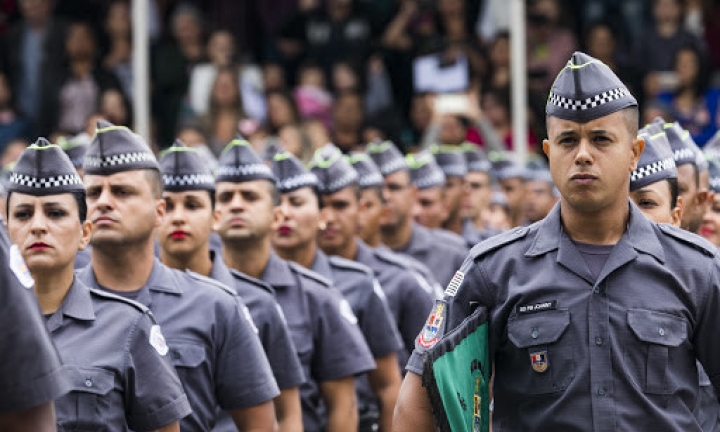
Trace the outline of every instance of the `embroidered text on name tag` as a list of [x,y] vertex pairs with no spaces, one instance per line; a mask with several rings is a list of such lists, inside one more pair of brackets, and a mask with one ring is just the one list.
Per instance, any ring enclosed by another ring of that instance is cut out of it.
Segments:
[[557,309],[557,301],[553,300],[553,301],[540,302],[531,304],[517,306],[517,314],[526,314],[540,312],[549,310],[553,310]]

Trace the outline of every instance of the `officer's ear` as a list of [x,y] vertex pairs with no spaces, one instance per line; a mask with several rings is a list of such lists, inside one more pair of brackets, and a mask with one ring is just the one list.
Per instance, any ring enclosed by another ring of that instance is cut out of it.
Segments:
[[684,210],[684,205],[683,198],[680,196],[677,197],[676,205],[671,211],[671,215],[672,225],[679,228],[682,218]]
[[86,248],[90,241],[93,226],[91,222],[86,219],[81,225],[81,237],[79,247],[78,245],[78,250],[83,250]]
[[639,161],[640,156],[643,151],[645,146],[645,142],[644,138],[640,137],[636,137],[633,141],[631,150],[633,155],[632,160],[631,167],[629,171],[631,173],[637,169],[637,165]]
[[161,225],[166,213],[166,204],[165,199],[161,198],[155,200],[155,209],[156,213],[155,228],[159,227]]
[[544,154],[549,157],[550,156],[549,151],[550,151],[549,142],[547,139],[544,139],[542,145]]

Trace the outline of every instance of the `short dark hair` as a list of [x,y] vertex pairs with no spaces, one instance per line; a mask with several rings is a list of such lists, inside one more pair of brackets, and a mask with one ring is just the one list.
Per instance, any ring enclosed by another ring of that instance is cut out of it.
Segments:
[[142,171],[144,171],[146,179],[150,185],[152,194],[155,199],[162,199],[162,194],[164,189],[164,185],[163,181],[162,174],[159,170],[153,169],[146,169]]
[[[79,220],[82,224],[87,218],[87,210],[86,193],[84,190],[82,191],[67,192],[72,195],[77,204]],[[12,191],[7,193],[6,200],[6,220],[9,220],[9,203]]]
[[268,189],[271,195],[272,202],[274,206],[279,206],[281,203],[281,195],[275,183],[271,181],[268,181]]
[[679,194],[679,189],[678,182],[676,178],[667,178],[666,180],[669,186],[670,192],[670,209],[672,210],[676,207]]

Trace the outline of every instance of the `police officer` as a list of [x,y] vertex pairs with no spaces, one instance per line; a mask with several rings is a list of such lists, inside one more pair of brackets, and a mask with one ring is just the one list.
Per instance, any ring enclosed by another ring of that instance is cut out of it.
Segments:
[[434,229],[441,228],[448,215],[448,210],[445,197],[446,178],[431,152],[422,152],[415,154],[408,154],[406,158],[412,183],[417,189],[417,198],[413,210],[413,219],[420,225]]
[[87,189],[88,213],[95,229],[92,235],[92,264],[79,272],[80,279],[88,285],[134,299],[150,308],[163,329],[173,362],[193,408],[193,414],[181,420],[181,430],[206,431],[214,426],[217,406],[229,411],[240,430],[272,430],[275,426],[275,419],[271,400],[279,393],[267,360],[251,323],[241,309],[237,296],[230,288],[197,274],[169,269],[154,257],[153,230],[160,224],[165,212],[165,203],[162,199],[162,179],[157,161],[143,140],[126,128],[98,121],[98,129],[86,156],[84,181]]
[[523,218],[525,226],[534,223],[546,217],[556,203],[558,199],[550,172],[545,167],[542,166],[526,170],[524,180],[524,186]]
[[[78,175],[82,178],[83,172],[83,164],[85,155],[91,139],[87,134],[82,133],[74,137],[68,138],[62,138],[58,140],[58,144],[68,157],[75,168]],[[80,269],[86,267],[90,262],[90,248],[89,246],[77,252],[75,260],[75,268]]]
[[271,250],[271,236],[280,226],[281,212],[275,178],[268,167],[246,141],[234,147],[233,158],[224,158],[217,172],[216,193],[216,230],[222,239],[222,254],[227,267],[268,283],[274,290],[276,300],[283,310],[306,378],[300,389],[304,430],[308,432],[319,431],[355,431],[358,423],[354,376],[375,368],[374,362],[350,309],[339,294],[332,289],[327,279],[296,264],[282,260]]
[[56,349],[52,343],[42,320],[37,302],[31,290],[34,282],[23,260],[18,247],[11,244],[4,229],[0,229],[0,261],[5,263],[0,276],[0,326],[2,330],[0,341],[0,430],[12,432],[54,432],[56,427],[53,401],[70,391],[69,378],[64,372]]
[[[215,179],[199,153],[178,140],[160,156],[159,164],[163,174],[164,189],[163,194],[167,213],[155,235],[160,246],[161,261],[168,266],[183,271],[187,269],[216,280],[236,290],[249,310],[280,391],[274,402],[280,432],[302,429],[302,417],[299,394],[299,386],[304,380],[304,375],[283,315],[273,296],[273,290],[268,284],[227,268],[219,251],[209,249],[209,239],[214,219]],[[229,431],[236,430],[232,420],[224,411],[220,411],[214,431]],[[247,141],[235,140],[228,145],[221,158],[234,160],[235,152],[242,150]]]
[[440,145],[431,145],[430,151],[445,175],[446,179],[444,190],[445,204],[448,213],[446,219],[443,223],[442,227],[453,233],[460,235],[462,232],[462,206],[463,200],[467,193],[467,189],[465,183],[465,177],[468,171],[467,162],[463,153],[459,146]]
[[466,160],[468,169],[465,178],[465,182],[467,186],[467,193],[464,198],[462,206],[463,227],[461,234],[470,248],[481,241],[499,232],[486,227],[482,219],[482,212],[486,210],[489,205],[492,194],[492,186],[493,180],[490,173],[492,167],[486,155],[474,144],[467,143],[460,147]]
[[140,304],[97,290],[88,288],[74,277],[74,260],[76,251],[88,244],[92,227],[86,219],[85,189],[69,159],[60,148],[41,139],[23,152],[13,170],[10,180],[8,200],[8,229],[35,280],[35,290],[53,340],[58,349],[71,383],[71,392],[55,401],[59,430],[85,429],[90,430],[123,431],[178,430],[178,420],[191,413],[190,405],[168,355],[163,335],[149,310]]
[[380,223],[381,241],[392,250],[415,258],[430,269],[436,280],[443,285],[449,283],[456,269],[460,266],[466,253],[465,247],[413,222],[411,211],[416,198],[417,190],[412,184],[407,164],[403,156],[393,143],[388,141],[381,143],[373,143],[368,146],[368,154],[378,166],[384,178],[383,196],[384,200],[384,214]]
[[524,187],[524,181],[525,169],[520,165],[513,161],[504,153],[496,152],[492,154],[493,158],[491,158],[493,176],[498,182],[500,189],[505,196],[509,214],[511,227],[517,227],[523,224],[523,208],[525,188]]
[[582,53],[575,53],[552,87],[547,106],[549,138],[542,144],[562,200],[545,219],[537,224],[498,235],[475,247],[446,292],[442,328],[421,334],[406,377],[396,413],[397,430],[432,430],[432,416],[426,411],[428,403],[417,374],[421,372],[423,347],[432,346],[478,307],[487,307],[490,324],[490,350],[494,365],[494,428],[505,430],[701,430],[692,413],[698,399],[696,357],[712,377],[720,371],[720,353],[715,342],[720,316],[713,312],[720,304],[720,270],[714,246],[673,226],[650,222],[627,197],[631,172],[636,168],[645,143],[637,137],[637,102],[607,65]]

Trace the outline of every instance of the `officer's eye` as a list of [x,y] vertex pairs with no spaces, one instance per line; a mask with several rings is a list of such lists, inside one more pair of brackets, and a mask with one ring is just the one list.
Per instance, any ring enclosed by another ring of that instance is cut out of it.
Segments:
[[100,196],[100,189],[98,188],[91,188],[87,190],[86,194],[86,198],[90,198],[95,199]]
[[168,200],[166,200],[166,212],[170,212],[174,210],[175,207],[173,202]]
[[712,211],[715,213],[720,213],[720,206],[715,206],[715,205],[711,207]]
[[49,209],[51,210],[47,210],[47,216],[53,219],[60,219],[66,216],[67,216],[67,212],[65,210],[59,209]]
[[233,194],[228,192],[224,192],[218,195],[218,202],[223,203],[227,203],[231,201]]
[[194,210],[201,209],[203,206],[198,202],[193,200],[185,203],[185,208],[189,210]]
[[644,208],[648,208],[657,207],[658,205],[655,201],[648,199],[642,199],[637,203],[639,207]]
[[297,197],[291,197],[289,201],[289,204],[294,207],[300,207],[304,205],[305,204],[305,200],[303,198]]
[[18,210],[14,212],[13,213],[13,218],[17,220],[25,220],[29,218],[33,214],[29,211],[27,210]]

